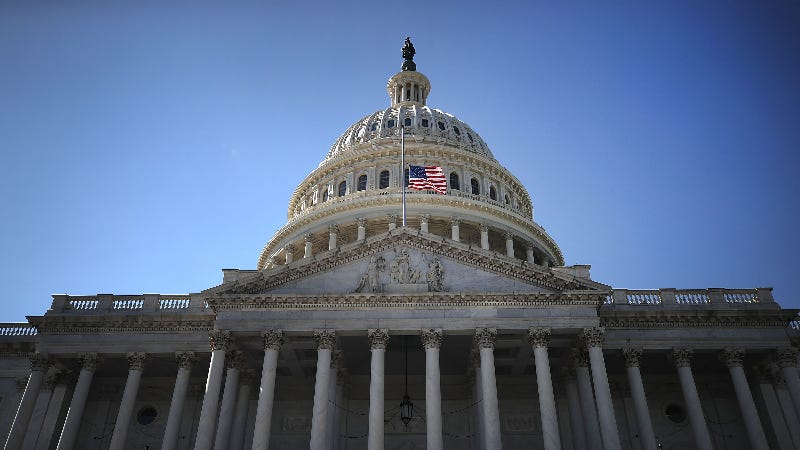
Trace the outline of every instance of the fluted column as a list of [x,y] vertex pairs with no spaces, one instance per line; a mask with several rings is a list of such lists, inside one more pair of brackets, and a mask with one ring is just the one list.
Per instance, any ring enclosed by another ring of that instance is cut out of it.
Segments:
[[328,407],[328,395],[331,358],[332,351],[335,343],[335,334],[333,330],[314,330],[314,336],[317,340],[318,350],[318,355],[315,385],[313,409],[310,444],[310,450],[325,450],[328,444],[325,442]]
[[80,373],[76,384],[58,444],[57,450],[71,450],[74,446],[80,426],[86,402],[95,370],[101,359],[96,353],[86,353],[79,355],[81,368]]
[[626,369],[637,421],[642,448],[647,449],[655,449],[657,446],[654,433],[640,370],[640,365],[642,353],[642,349],[638,348],[626,348],[621,351],[626,364]]
[[714,450],[705,420],[703,411],[690,366],[693,353],[692,349],[684,348],[677,348],[673,350],[671,355],[678,372],[685,402],[687,407],[687,411],[694,436],[697,450]]
[[253,384],[253,375],[252,371],[248,369],[240,372],[239,389],[237,396],[237,400],[235,413],[231,431],[230,446],[230,450],[239,450],[243,449],[247,424],[247,418],[249,409],[251,388]]
[[219,401],[219,393],[221,386],[227,348],[231,341],[230,330],[214,330],[209,333],[210,345],[212,351],[206,384],[205,393],[202,404],[195,443],[195,450],[210,450],[214,444],[215,424]]
[[429,220],[430,216],[427,214],[422,214],[419,216],[420,224],[420,230],[423,232],[428,233],[429,231]]
[[576,379],[574,367],[567,369],[564,378],[567,398],[569,406],[570,428],[574,450],[580,450],[588,448],[586,442],[586,435],[585,428],[581,411],[580,399]]
[[[23,442],[22,448],[28,449],[32,449],[36,447],[39,436],[43,431],[44,421],[46,417],[50,401],[53,396],[56,384],[63,376],[62,371],[58,369],[52,369],[45,373],[42,385],[31,415]],[[47,439],[51,434],[45,432],[42,439]],[[56,398],[55,402],[61,403]]]
[[391,231],[397,228],[397,220],[398,219],[397,214],[387,214],[388,231]]
[[192,366],[197,360],[196,352],[176,352],[175,357],[178,366],[178,370],[174,387],[162,444],[162,450],[174,450],[177,446],[178,436],[180,429],[182,415],[190,378]]
[[476,342],[479,349],[481,364],[481,384],[483,397],[484,413],[484,440],[486,449],[497,450],[502,449],[496,379],[493,351],[497,332],[495,328],[479,328],[476,332]]
[[337,248],[337,239],[339,228],[337,224],[332,224],[328,226],[329,234],[329,240],[328,249],[333,250]]
[[581,404],[581,410],[586,438],[587,448],[591,450],[603,450],[600,430],[598,422],[597,413],[589,369],[589,362],[588,353],[583,349],[572,349],[571,355],[575,368],[577,383]]
[[384,329],[369,329],[368,336],[370,342],[371,354],[369,414],[368,419],[368,450],[382,450],[384,445],[384,369],[386,345],[389,339],[388,331]]
[[53,386],[44,416],[35,434],[35,447],[27,446],[24,448],[33,448],[36,450],[48,450],[52,448],[53,441],[57,431],[57,427],[64,403],[67,399],[67,385],[72,383],[68,380],[69,371],[52,371],[45,376],[44,384],[46,389],[51,382]]
[[768,445],[748,382],[742,366],[742,360],[745,353],[744,349],[725,348],[720,355],[721,359],[728,368],[730,373],[740,408],[751,445],[751,449],[756,450],[768,450]]
[[120,450],[124,449],[128,430],[133,412],[143,370],[148,358],[148,354],[141,352],[127,354],[127,358],[129,365],[129,370],[119,410],[117,416],[109,449],[112,450]]
[[36,353],[30,357],[30,364],[31,372],[26,385],[25,390],[19,403],[15,417],[7,438],[5,449],[10,450],[16,450],[21,448],[34,407],[46,373],[51,363],[48,356],[38,353]]
[[490,227],[486,224],[480,224],[480,245],[483,250],[488,250],[490,249],[488,233]]
[[441,329],[428,329],[422,331],[421,338],[425,349],[426,359],[426,395],[425,399],[426,405],[426,428],[427,450],[443,450],[443,444],[441,402],[441,389],[439,356],[443,333]]
[[306,233],[304,236],[304,258],[309,258],[313,256],[313,235],[310,233]]
[[528,329],[528,340],[533,348],[537,382],[538,395],[544,445],[544,450],[561,450],[561,444],[558,421],[549,362],[548,348],[550,344],[551,330],[547,328]]
[[615,415],[602,349],[604,329],[597,327],[583,329],[582,338],[587,348],[589,355],[597,405],[603,445],[605,450],[616,450],[621,449],[620,439],[616,423]]
[[791,397],[795,408],[796,415],[800,417],[800,376],[798,375],[797,360],[798,350],[793,348],[785,348],[777,350],[776,358],[782,376],[785,382]]
[[451,239],[454,241],[459,241],[460,239],[460,231],[459,227],[461,219],[457,217],[453,217],[450,219],[451,227]]
[[241,351],[232,351],[227,354],[226,363],[227,372],[226,374],[222,400],[220,408],[214,445],[214,450],[228,450],[230,442],[230,433],[235,411],[240,371],[243,363],[243,355]]
[[291,264],[293,261],[293,255],[294,251],[293,246],[290,244],[284,247],[285,260],[285,264]]
[[365,240],[366,236],[366,224],[367,220],[365,217],[361,217],[357,219],[357,241],[361,242]]
[[284,341],[283,331],[278,330],[266,330],[262,332],[264,351],[264,356],[255,423],[254,434],[252,450],[267,450],[269,445],[272,411],[273,407],[275,382],[278,356],[280,348]]
[[506,232],[505,235],[506,252],[506,256],[513,258],[514,256],[514,246],[513,239],[514,235],[510,232]]

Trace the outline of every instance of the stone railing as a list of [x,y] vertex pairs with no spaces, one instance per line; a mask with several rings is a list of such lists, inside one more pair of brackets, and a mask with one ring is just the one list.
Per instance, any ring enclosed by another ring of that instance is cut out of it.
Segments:
[[167,313],[171,312],[178,313],[190,310],[199,311],[207,310],[208,306],[200,295],[174,295],[158,294],[124,295],[101,294],[94,296],[82,296],[54,295],[52,304],[48,314],[55,313],[67,313],[114,312],[160,312]]
[[759,304],[774,303],[771,288],[742,289],[732,289],[711,288],[707,289],[674,289],[640,290],[616,289],[606,298],[605,305],[663,306],[703,306],[721,305],[723,304],[745,306],[749,304]]
[[0,336],[5,337],[29,337],[37,335],[37,329],[33,325],[26,323],[0,323]]

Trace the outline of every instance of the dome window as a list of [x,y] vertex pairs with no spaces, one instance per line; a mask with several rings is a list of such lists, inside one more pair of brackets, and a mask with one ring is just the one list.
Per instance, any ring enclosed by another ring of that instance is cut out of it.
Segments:
[[469,133],[467,133],[467,136],[470,142],[474,142],[474,140],[471,134]]
[[384,189],[389,187],[390,174],[388,170],[384,170],[380,172],[379,179],[379,187],[380,189]]
[[478,180],[474,178],[472,178],[470,182],[471,186],[471,193],[474,195],[480,195],[480,189]]
[[329,198],[329,192],[327,188],[323,191],[322,198],[322,202],[327,202]]
[[404,126],[411,126],[412,124],[412,119],[410,118],[405,118],[404,122]]
[[377,131],[378,127],[378,123],[376,122],[374,122],[370,127],[370,131],[375,132],[373,131]]
[[367,184],[367,176],[366,174],[362,174],[358,179],[357,186],[357,191],[362,191],[366,190]]
[[507,206],[510,202],[509,196],[507,195],[505,195],[504,198],[505,203]]
[[455,134],[460,136],[461,133],[459,128],[457,127],[453,127],[453,131],[454,129]]
[[427,128],[429,126],[429,122],[428,119],[421,119],[421,126]]
[[449,176],[450,183],[450,187],[451,189],[460,190],[459,175],[455,172],[451,172]]
[[347,183],[346,181],[342,181],[338,186],[338,196],[342,197],[342,196],[346,195],[347,191]]
[[395,125],[395,121],[394,119],[390,119],[387,123],[387,128],[393,128]]
[[444,122],[440,121],[438,121],[437,124],[439,129],[441,130],[445,130],[445,126]]
[[491,200],[497,200],[497,192],[495,187],[494,186],[490,186],[489,192],[489,196]]

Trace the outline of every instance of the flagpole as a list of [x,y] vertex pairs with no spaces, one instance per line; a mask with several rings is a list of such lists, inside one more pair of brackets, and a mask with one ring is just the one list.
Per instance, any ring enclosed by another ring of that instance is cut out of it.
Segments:
[[404,140],[404,127],[402,124],[400,128],[401,132],[401,169],[400,173],[402,190],[402,226],[405,227],[406,225],[406,195],[405,166],[404,153],[405,149]]

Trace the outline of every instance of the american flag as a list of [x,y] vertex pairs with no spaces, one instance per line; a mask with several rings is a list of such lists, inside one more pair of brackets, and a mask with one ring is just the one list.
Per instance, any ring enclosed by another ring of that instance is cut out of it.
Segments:
[[441,166],[417,166],[411,165],[409,172],[409,182],[408,187],[419,190],[433,190],[440,194],[446,194],[447,189],[446,179]]

